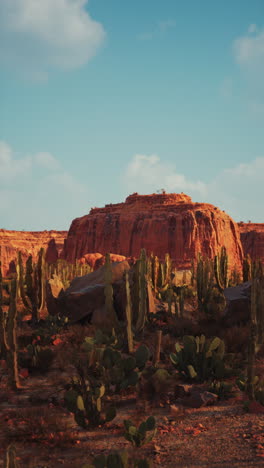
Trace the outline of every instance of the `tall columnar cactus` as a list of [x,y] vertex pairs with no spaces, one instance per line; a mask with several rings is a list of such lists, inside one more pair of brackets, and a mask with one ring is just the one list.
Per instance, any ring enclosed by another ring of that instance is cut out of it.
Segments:
[[247,391],[250,399],[254,400],[254,389],[255,367],[256,344],[257,340],[257,281],[258,281],[255,277],[252,281],[251,290],[251,297],[250,320],[250,332],[248,350],[248,358],[247,381]]
[[31,306],[32,320],[35,324],[38,320],[38,307],[37,300],[36,279],[36,271],[33,267],[32,259],[32,255],[29,255],[29,256],[26,262],[26,273],[25,278],[27,295],[30,301]]
[[208,313],[208,305],[211,299],[213,282],[212,279],[212,268],[211,263],[209,259],[204,260],[200,253],[198,256],[197,265],[196,279],[197,287],[197,293],[199,310]]
[[156,337],[155,350],[153,358],[153,365],[156,366],[157,366],[160,360],[161,345],[162,337],[162,330],[157,330]]
[[185,288],[181,287],[179,295],[179,303],[180,315],[183,319],[184,315],[184,306],[185,302],[184,293],[184,289]]
[[11,282],[10,301],[8,316],[7,327],[7,340],[9,348],[7,352],[7,361],[9,373],[9,383],[11,387],[16,391],[20,386],[18,374],[17,351],[17,338],[16,334],[17,320],[16,295],[17,282],[14,278]]
[[38,309],[39,311],[43,310],[45,306],[46,296],[46,267],[45,256],[45,252],[44,248],[41,248],[38,255],[37,270],[37,280],[38,302]]
[[138,280],[139,290],[139,300],[138,315],[137,319],[136,328],[137,332],[142,331],[144,327],[145,323],[147,319],[147,263],[146,252],[144,248],[141,251],[139,262]]
[[105,286],[104,290],[105,298],[105,304],[107,315],[109,318],[111,322],[111,324],[114,329],[118,328],[118,321],[113,302],[113,297],[112,276],[111,261],[109,252],[105,256]]
[[16,450],[14,445],[9,445],[6,450],[4,468],[17,468],[16,457]]
[[158,288],[158,284],[159,266],[159,260],[157,256],[156,256],[154,257],[153,258],[153,268],[152,272],[153,276],[153,282],[154,290],[156,293]]
[[2,279],[1,258],[1,246],[0,249],[0,356],[1,356],[6,359],[9,348],[7,340],[4,315],[2,305]]
[[171,274],[172,266],[170,257],[169,253],[166,253],[165,258],[164,264],[165,266],[165,270],[164,275],[165,283],[169,283],[171,280]]
[[130,355],[133,351],[133,342],[132,321],[132,310],[131,297],[129,279],[129,275],[127,270],[125,274],[126,294],[126,309],[127,329],[128,350],[128,351]]
[[227,287],[228,287],[228,256],[226,250],[226,249],[223,245],[221,249],[220,255],[215,256],[214,261],[214,267],[215,277],[219,290],[222,291]]
[[21,251],[18,251],[17,262],[17,280],[18,284],[17,285],[17,289],[19,292],[19,294],[17,296],[21,298],[24,306],[27,308],[25,309],[30,309],[30,305],[27,299],[25,291],[24,282],[24,269],[23,264]]
[[249,253],[243,260],[243,282],[246,282],[251,280],[252,274],[252,263]]

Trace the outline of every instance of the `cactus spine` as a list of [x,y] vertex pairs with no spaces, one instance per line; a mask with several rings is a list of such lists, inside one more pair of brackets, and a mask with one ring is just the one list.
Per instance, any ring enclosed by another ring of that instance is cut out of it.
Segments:
[[127,270],[125,274],[126,290],[126,309],[127,329],[128,350],[128,351],[130,355],[133,351],[133,342],[132,321],[132,311],[131,298],[129,280],[129,275]]

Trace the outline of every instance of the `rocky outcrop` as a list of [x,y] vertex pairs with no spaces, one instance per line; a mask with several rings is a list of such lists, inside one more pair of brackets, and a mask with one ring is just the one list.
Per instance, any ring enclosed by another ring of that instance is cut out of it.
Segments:
[[[59,288],[54,287],[52,280],[49,281],[51,294],[49,302],[47,302],[48,310],[51,315],[60,314],[68,318],[70,323],[74,323],[87,318],[91,320],[93,324],[106,325],[109,319],[105,305],[105,266],[101,266],[100,268],[93,272],[84,276],[75,278],[71,283],[69,288],[64,291]],[[127,261],[115,262],[111,263],[113,291],[114,306],[119,318],[124,318],[125,312],[126,300],[124,296],[124,272],[131,270]]]
[[241,241],[243,248],[245,256],[249,254],[253,261],[254,260],[261,260],[264,264],[264,223],[245,223],[241,222],[237,224],[239,228]]
[[13,271],[15,267],[15,261],[17,257],[17,253],[20,249],[24,261],[31,253],[35,262],[39,251],[42,246],[46,249],[46,259],[49,264],[55,262],[63,248],[64,240],[67,235],[67,231],[41,231],[37,232],[15,231],[0,229],[0,243],[1,251],[2,273],[5,275]]
[[89,252],[99,252],[103,254],[111,252],[129,257],[138,257],[142,247],[146,248],[148,255],[152,252],[162,260],[167,252],[168,252],[178,268],[189,268],[193,258],[197,257],[198,251],[212,259],[224,244],[229,256],[230,265],[240,267],[243,255],[237,224],[224,212],[212,205],[203,203],[193,203],[190,197],[184,194],[165,194],[140,195],[136,193],[129,196],[124,203],[106,205],[104,208],[93,208],[88,215],[75,219],[72,223],[64,247],[63,255],[66,260],[73,262]]
[[[96,252],[98,253],[90,253],[86,254],[81,258],[79,259],[79,263],[83,264],[87,264],[90,265],[93,270],[95,270],[105,264],[105,256],[100,253]],[[110,254],[110,258],[111,262],[121,262],[126,260],[128,259],[124,256],[114,254]]]

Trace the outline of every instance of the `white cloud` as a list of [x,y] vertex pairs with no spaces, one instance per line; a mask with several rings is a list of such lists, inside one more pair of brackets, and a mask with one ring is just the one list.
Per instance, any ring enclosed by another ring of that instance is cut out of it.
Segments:
[[33,155],[26,155],[18,157],[8,143],[0,141],[0,217],[2,225],[0,228],[35,230],[42,229],[66,229],[74,217],[88,213],[87,201],[89,194],[87,188],[66,171],[59,162],[50,152],[40,152]]
[[197,180],[190,180],[189,177],[178,173],[175,166],[162,161],[157,155],[149,155],[151,156],[137,154],[131,160],[127,166],[124,175],[121,179],[127,190],[131,193],[136,191],[142,194],[152,193],[163,187],[167,192],[184,192],[192,197],[193,201],[206,202],[215,205],[224,210],[237,221],[250,219],[259,222],[264,222],[263,214],[264,184],[264,157],[258,157],[253,160],[246,163],[241,163],[231,168],[224,169],[207,183]]
[[234,41],[233,46],[233,50],[235,59],[238,64],[244,67],[249,68],[257,68],[261,67],[264,71],[263,65],[264,61],[264,31],[262,30],[253,35],[246,35],[238,38]]
[[248,28],[248,33],[253,34],[257,32],[258,30],[257,25],[255,24],[250,24]]
[[105,32],[102,25],[92,19],[86,10],[87,0],[0,0],[0,66],[12,68],[24,74],[42,78],[52,70],[58,69],[66,70],[82,66],[94,56],[105,37]]
[[168,19],[158,22],[158,24],[150,31],[144,32],[137,35],[137,39],[145,41],[150,40],[156,37],[160,36],[164,33],[165,33],[170,29],[174,28],[176,26],[176,22],[172,19]]
[[35,160],[37,164],[41,167],[51,170],[59,169],[60,165],[59,163],[53,155],[47,152],[40,152],[35,155]]
[[127,186],[134,191],[137,191],[143,193],[147,193],[162,188],[168,191],[185,192],[204,195],[206,191],[206,185],[200,181],[191,181],[182,174],[179,174],[174,166],[168,163],[162,163],[158,155],[153,155],[135,154],[126,169],[124,180]]

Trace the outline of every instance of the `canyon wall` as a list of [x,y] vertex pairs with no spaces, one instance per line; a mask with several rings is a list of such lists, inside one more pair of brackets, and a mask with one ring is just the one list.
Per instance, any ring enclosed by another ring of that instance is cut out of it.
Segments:
[[244,253],[245,257],[248,253],[253,260],[261,260],[264,264],[264,223],[247,223],[240,222],[238,225],[240,233],[241,241],[243,248]]
[[64,244],[63,257],[71,262],[82,257],[87,253],[96,252],[102,253],[111,252],[129,257],[138,257],[142,247],[146,248],[148,255],[152,252],[162,260],[168,251],[178,268],[188,268],[191,264],[192,259],[200,252],[212,259],[219,251],[222,245],[226,247],[229,257],[231,267],[241,267],[243,254],[238,226],[227,214],[211,204],[199,203],[193,203],[190,197],[184,194],[165,194],[140,195],[136,193],[129,196],[124,203],[106,205],[104,208],[93,208],[88,215],[75,219],[72,223]]
[[67,235],[67,231],[41,231],[37,232],[15,231],[0,229],[0,242],[1,254],[2,270],[3,276],[14,271],[14,263],[17,257],[17,253],[20,249],[22,253],[22,257],[25,261],[29,254],[32,254],[34,262],[36,259],[39,251],[42,246],[46,249],[46,259],[50,264],[56,261],[62,250],[65,239]]

